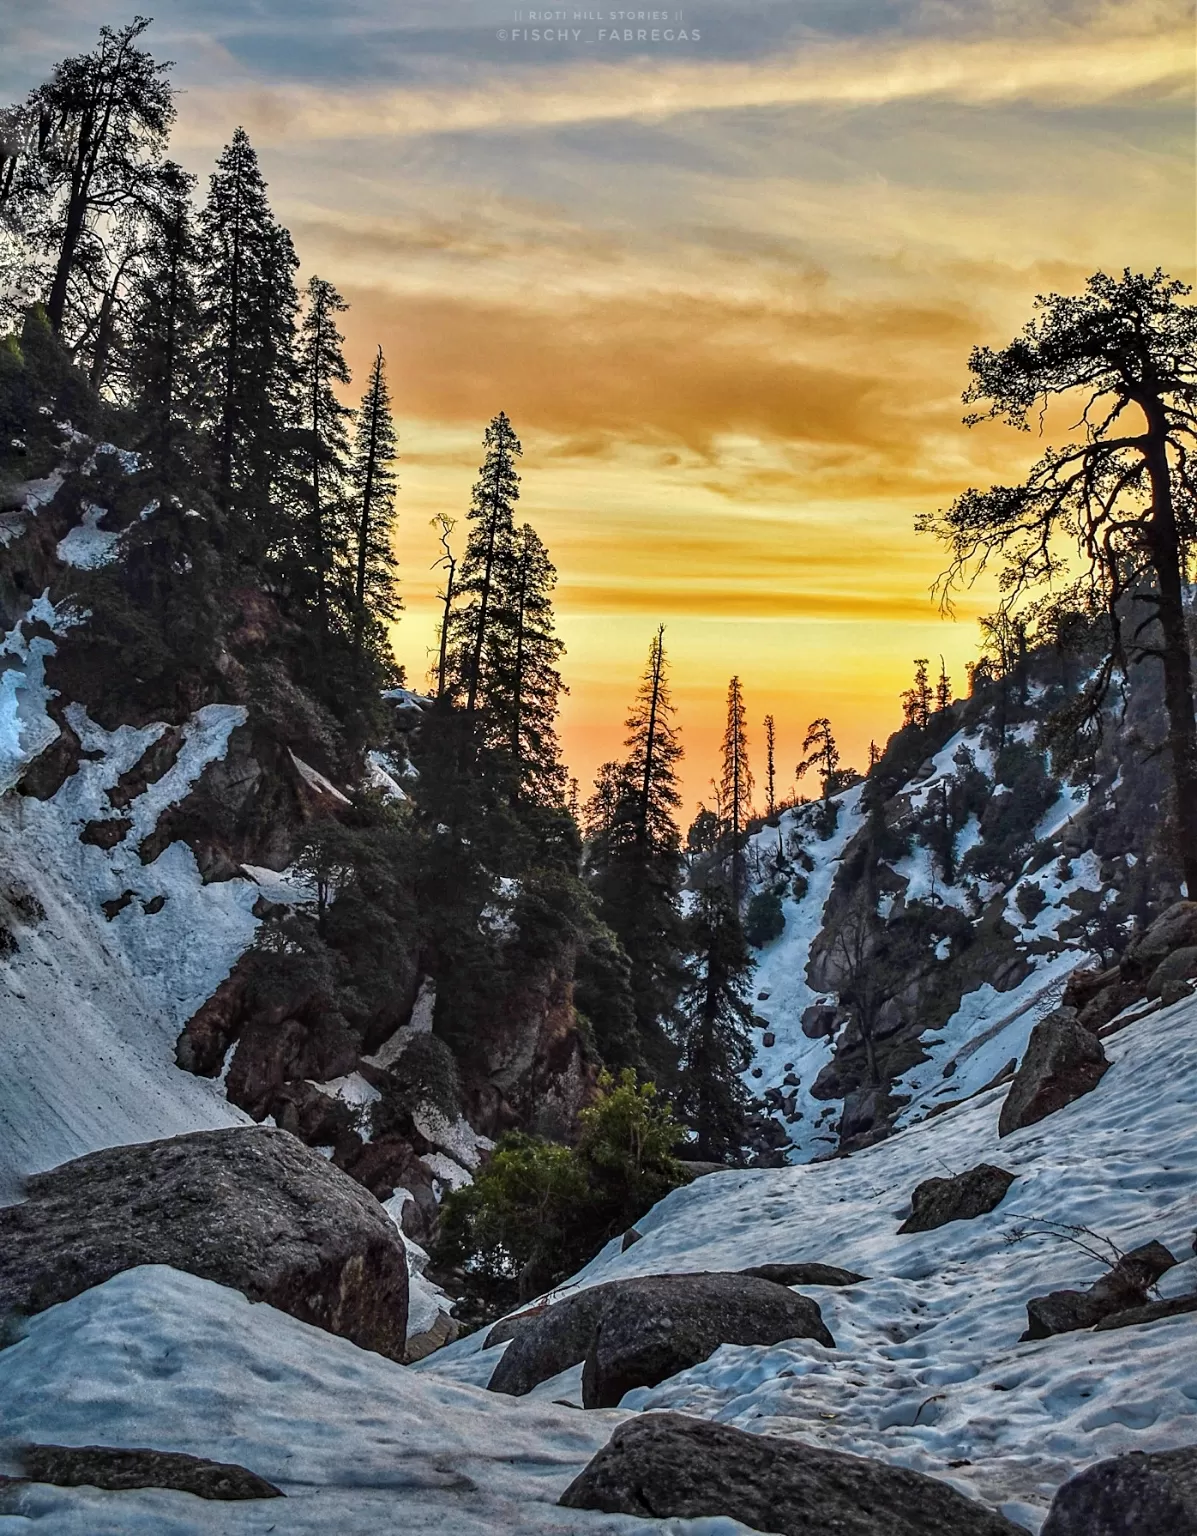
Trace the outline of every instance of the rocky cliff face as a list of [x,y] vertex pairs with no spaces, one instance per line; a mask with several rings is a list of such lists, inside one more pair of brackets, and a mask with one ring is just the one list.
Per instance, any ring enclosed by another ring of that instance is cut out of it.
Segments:
[[304,682],[303,644],[268,592],[250,586],[226,591],[210,579],[212,528],[198,509],[160,506],[146,493],[135,456],[62,427],[60,457],[46,477],[6,487],[0,528],[0,983],[10,999],[0,1029],[5,1051],[23,1059],[22,1086],[0,1108],[6,1180],[111,1144],[252,1120],[273,1120],[329,1154],[383,1200],[398,1192],[409,1230],[426,1236],[441,1190],[468,1179],[487,1137],[513,1125],[561,1130],[592,1091],[593,1078],[573,1016],[573,948],[567,936],[525,969],[478,1025],[469,1058],[447,1064],[447,1092],[428,1099],[428,1062],[413,1077],[393,1042],[431,1038],[434,995],[412,871],[390,870],[388,922],[360,910],[322,945],[320,964],[270,964],[298,955],[312,926],[313,874],[294,865],[313,829],[352,820],[352,798],[363,790],[410,808],[424,701],[400,688],[379,704],[373,741],[351,742]]
[[[779,895],[786,930],[761,951],[755,1059],[746,1082],[766,1099],[785,1142],[778,1155],[800,1160],[866,1145],[986,1086],[1020,1058],[1031,1024],[1059,1005],[1069,977],[1079,967],[1101,974],[1182,891],[1169,846],[1168,790],[1159,681],[1150,663],[1137,668],[1103,713],[1100,734],[1083,756],[1079,737],[1058,734],[1058,712],[1074,700],[1086,667],[1048,653],[1031,656],[1020,673],[897,734],[868,781],[830,800],[798,807],[757,832],[751,843],[755,890]],[[1132,999],[1125,987],[1105,995],[1115,1012]]]

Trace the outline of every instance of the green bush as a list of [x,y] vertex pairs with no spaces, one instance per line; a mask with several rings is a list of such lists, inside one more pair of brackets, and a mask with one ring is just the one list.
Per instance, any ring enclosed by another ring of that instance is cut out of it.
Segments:
[[577,1145],[570,1148],[521,1133],[506,1134],[471,1186],[448,1195],[443,1204],[436,1253],[437,1262],[461,1268],[464,1279],[464,1312],[483,1321],[549,1288],[585,1264],[604,1243],[628,1228],[667,1192],[688,1180],[672,1152],[682,1133],[669,1104],[658,1100],[654,1084],[640,1084],[629,1069],[616,1080],[604,1073],[597,1101],[580,1115],[581,1131]]
[[772,891],[761,891],[749,900],[744,926],[745,937],[752,946],[759,949],[782,934],[785,924],[785,919],[780,896]]

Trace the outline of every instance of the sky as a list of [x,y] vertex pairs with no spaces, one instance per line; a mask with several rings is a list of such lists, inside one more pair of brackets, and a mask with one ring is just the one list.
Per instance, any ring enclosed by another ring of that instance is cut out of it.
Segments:
[[[558,567],[557,620],[566,645],[563,747],[584,794],[598,764],[616,753],[653,630],[663,623],[683,738],[688,809],[706,793],[717,762],[728,677],[742,678],[757,784],[764,782],[763,715],[777,718],[779,794],[789,791],[807,722],[827,714],[850,763],[896,727],[915,656],[940,657],[960,689],[994,590],[979,586],[946,621],[929,594],[944,554],[912,524],[971,485],[1011,480],[1044,444],[999,426],[965,429],[960,400],[973,344],[1003,345],[1028,320],[1036,293],[1077,290],[1094,269],[1154,268],[1195,277],[1194,0],[676,0],[525,8],[519,0],[159,0],[146,46],[176,61],[179,115],[173,154],[202,178],[239,122],[247,128],[304,267],[334,282],[348,299],[347,352],[361,386],[374,347],[385,347],[401,439],[399,552],[406,610],[393,638],[413,686],[425,681],[436,639],[436,513],[464,521],[486,421],[505,409],[523,441],[521,517],[537,526]],[[0,0],[0,96],[16,99],[62,54],[90,46],[100,25],[130,19],[112,0]]]

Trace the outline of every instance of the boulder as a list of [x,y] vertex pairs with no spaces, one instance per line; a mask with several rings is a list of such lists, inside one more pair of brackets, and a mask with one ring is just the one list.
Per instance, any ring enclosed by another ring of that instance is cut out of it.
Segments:
[[279,1488],[240,1465],[222,1463],[186,1454],[147,1449],[125,1449],[91,1446],[28,1445],[21,1449],[19,1458],[24,1476],[22,1481],[65,1487],[89,1486],[112,1491],[159,1488],[185,1492],[204,1499],[226,1501],[284,1497]]
[[803,1012],[801,1018],[801,1027],[804,1035],[811,1039],[830,1038],[835,1032],[837,1016],[837,1010],[834,1006],[816,1004],[807,1007]]
[[1107,1331],[1140,1325],[1197,1312],[1197,1293],[1153,1301],[1117,1312],[1104,1318],[1095,1325],[1094,1331]]
[[622,1285],[601,1314],[585,1360],[581,1395],[585,1408],[615,1407],[634,1388],[653,1386],[709,1358],[721,1344],[767,1345],[798,1338],[812,1338],[829,1349],[835,1346],[816,1302],[771,1281],[742,1275],[717,1273],[679,1276],[645,1277]]
[[731,1517],[754,1529],[790,1536],[812,1536],[815,1532],[847,1536],[1026,1536],[1019,1527],[933,1478],[905,1468],[821,1448],[803,1442],[752,1433],[675,1413],[652,1413],[626,1420],[562,1495],[561,1506],[653,1518]]
[[852,1271],[817,1262],[798,1262],[769,1263],[748,1268],[740,1272],[745,1275],[765,1279],[784,1286],[849,1286],[864,1282],[866,1277]]
[[286,1132],[248,1126],[204,1132],[97,1152],[27,1180],[25,1202],[0,1210],[0,1315],[38,1313],[135,1266],[165,1264],[219,1283],[396,1360],[404,1357],[409,1276],[404,1245],[387,1214],[369,1192]]
[[[610,1282],[568,1296],[518,1328],[490,1380],[490,1390],[519,1396],[556,1374],[584,1360],[583,1403],[588,1408],[614,1405],[632,1387],[653,1385],[708,1358],[722,1343],[771,1344],[794,1338],[813,1338],[831,1349],[835,1345],[816,1303],[768,1279],[732,1273],[702,1273],[640,1277]],[[496,1334],[502,1323],[488,1336],[487,1345],[502,1340]]]
[[1197,901],[1180,901],[1173,904],[1159,917],[1129,946],[1120,964],[1120,973],[1124,981],[1147,980],[1162,960],[1176,951],[1197,946]]
[[1188,982],[1197,976],[1197,946],[1187,946],[1172,952],[1157,965],[1146,984],[1145,995],[1149,998],[1159,997],[1166,986],[1180,982]]
[[1162,1452],[1131,1452],[1096,1463],[1065,1483],[1057,1492],[1040,1536],[1166,1536],[1197,1536],[1197,1446]]
[[990,1212],[1000,1204],[1016,1176],[996,1166],[983,1163],[961,1174],[946,1178],[932,1178],[919,1184],[912,1193],[912,1213],[899,1229],[899,1233],[919,1233],[936,1229],[952,1221],[972,1219]]
[[1147,1305],[1147,1292],[1167,1270],[1179,1262],[1163,1244],[1153,1241],[1123,1255],[1112,1268],[1087,1290],[1059,1290],[1027,1302],[1028,1326],[1022,1340],[1040,1339],[1063,1333],[1094,1327],[1105,1319]]
[[1040,1022],[1035,1026],[1022,1061],[1012,1081],[1000,1114],[998,1129],[1000,1138],[1039,1121],[1095,1088],[1110,1066],[1100,1041],[1077,1021],[1062,1018]]

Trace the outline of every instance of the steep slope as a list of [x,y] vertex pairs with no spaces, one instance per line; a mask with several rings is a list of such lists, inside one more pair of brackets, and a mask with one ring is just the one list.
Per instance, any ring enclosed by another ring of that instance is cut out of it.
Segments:
[[[654,1388],[629,1392],[621,1408],[673,1408],[762,1433],[793,1436],[935,1473],[1036,1531],[1057,1486],[1081,1466],[1128,1449],[1169,1449],[1197,1440],[1197,1399],[1191,1369],[1197,1346],[1197,1314],[1101,1333],[1083,1332],[1023,1343],[1027,1299],[1055,1288],[1088,1285],[1104,1270],[1103,1239],[1123,1250],[1159,1238],[1183,1262],[1160,1282],[1166,1296],[1197,1290],[1192,1191],[1197,1185],[1197,1079],[1191,1070],[1197,1001],[1187,1000],[1130,1027],[1107,1043],[1114,1064],[1096,1090],[1038,1124],[998,1141],[997,1123],[1004,1087],[842,1160],[798,1167],[716,1173],[670,1195],[636,1225],[643,1238],[623,1253],[617,1239],[570,1284],[585,1286],[633,1275],[725,1269],[800,1259],[835,1264],[870,1277],[864,1285],[813,1290],[838,1348],[801,1340],[769,1348],[725,1346],[706,1362]],[[922,1234],[898,1235],[915,1184],[984,1162],[1003,1166],[1017,1176],[1003,1202],[988,1215]],[[501,1348],[479,1352],[476,1335],[427,1360],[418,1369],[478,1383],[488,1381]],[[540,1389],[577,1402],[580,1367]]]

